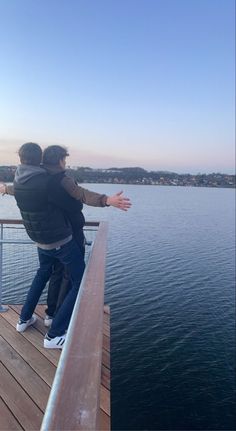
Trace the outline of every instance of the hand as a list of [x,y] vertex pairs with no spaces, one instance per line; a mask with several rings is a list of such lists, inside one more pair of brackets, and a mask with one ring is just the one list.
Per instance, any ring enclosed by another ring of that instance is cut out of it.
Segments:
[[5,183],[0,183],[0,193],[3,195],[7,192],[7,188]]
[[121,191],[115,194],[116,195],[110,196],[108,197],[106,202],[108,206],[109,205],[118,208],[124,211],[127,211],[131,206],[132,205],[129,198],[123,196],[123,191]]

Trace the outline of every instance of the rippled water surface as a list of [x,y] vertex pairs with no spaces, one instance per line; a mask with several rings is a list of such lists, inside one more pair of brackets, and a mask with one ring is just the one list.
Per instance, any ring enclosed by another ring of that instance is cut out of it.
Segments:
[[[124,186],[125,191],[132,199],[133,207],[127,214],[112,208],[106,209],[86,207],[84,211],[87,219],[104,219],[109,221],[109,236],[106,278],[106,301],[111,305],[112,377],[112,429],[118,430],[236,430],[235,413],[235,274],[234,190],[224,189],[167,187],[149,186]],[[22,293],[22,285],[29,283],[35,269],[31,252],[21,250],[11,258],[16,249],[7,250],[8,270],[4,274],[5,298],[18,298]],[[0,199],[0,217],[18,217],[13,197],[6,196]],[[87,188],[109,194],[116,192],[120,187],[113,185],[91,185]],[[22,256],[25,252],[23,274],[17,276],[17,264],[22,266]]]

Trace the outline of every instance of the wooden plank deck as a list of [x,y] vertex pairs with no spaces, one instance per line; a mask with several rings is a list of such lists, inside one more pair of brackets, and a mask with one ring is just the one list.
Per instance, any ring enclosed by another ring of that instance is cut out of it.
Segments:
[[[13,430],[24,430],[31,431],[40,429],[41,424],[60,355],[61,350],[47,349],[43,349],[43,338],[47,330],[43,323],[44,312],[45,306],[38,305],[35,312],[38,317],[36,324],[28,328],[24,333],[20,334],[16,332],[15,327],[18,319],[21,306],[17,305],[9,305],[9,311],[0,314],[0,425],[0,431]],[[100,400],[100,430],[110,430],[110,312],[108,306],[104,306],[103,343],[103,351],[101,381]]]

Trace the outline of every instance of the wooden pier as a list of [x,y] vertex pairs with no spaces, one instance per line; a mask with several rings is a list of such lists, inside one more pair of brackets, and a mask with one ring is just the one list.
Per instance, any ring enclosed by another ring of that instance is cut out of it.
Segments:
[[[22,305],[9,305],[9,309],[7,312],[0,314],[0,326],[1,330],[0,341],[0,431],[12,430],[24,430],[31,431],[40,429],[54,377],[61,351],[54,349],[43,349],[43,338],[46,332],[46,329],[43,322],[45,306],[41,305],[37,306],[36,313],[38,319],[35,325],[30,327],[23,333],[17,333],[15,328]],[[109,306],[104,306],[103,335],[102,367],[100,393],[100,430],[110,430],[110,315]]]
[[[15,328],[22,305],[9,305],[9,310],[0,314],[0,431],[19,430],[31,431],[35,430],[48,431],[97,431],[110,429],[110,314],[109,307],[104,305],[105,266],[107,233],[107,222],[87,222],[86,229],[95,229],[96,235],[91,247],[86,267],[70,322],[65,343],[62,352],[54,349],[44,349],[43,340],[46,329],[43,322],[45,306],[38,305],[35,311],[38,317],[37,322],[22,333],[18,333]],[[2,266],[5,247],[9,244],[24,244],[27,248],[32,242],[9,235],[9,229],[16,229],[22,224],[22,220],[5,220],[0,220],[0,307],[4,310],[1,305],[2,283]],[[8,234],[5,238],[4,233],[6,229]],[[15,246],[15,253],[19,250]]]

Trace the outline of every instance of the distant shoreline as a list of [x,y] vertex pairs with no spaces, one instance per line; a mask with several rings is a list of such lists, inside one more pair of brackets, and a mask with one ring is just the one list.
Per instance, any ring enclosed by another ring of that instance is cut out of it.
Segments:
[[[80,184],[86,183],[105,184],[134,185],[148,185],[171,186],[201,187],[222,188],[235,188],[236,184],[235,175],[229,174],[214,173],[208,174],[178,174],[174,172],[162,171],[146,171],[145,169],[138,167],[99,169],[93,169],[89,167],[84,167],[72,168],[68,167],[66,171],[68,175],[74,178]],[[12,182],[16,171],[17,166],[0,166],[0,181],[5,182]]]
[[[108,182],[96,182],[84,181],[84,183],[88,184],[104,184],[121,185],[119,186],[126,185],[146,186],[151,186],[156,187],[154,186],[167,187],[182,187],[201,188],[218,188],[235,189],[236,187],[236,185],[232,185],[228,186],[228,185],[223,186],[203,185],[181,185],[161,184],[153,184],[133,183],[120,183],[112,182],[114,183]],[[80,183],[81,186],[83,183]]]
[[[77,184],[83,186],[83,183],[88,184],[100,184],[119,185],[121,186],[126,185],[145,186],[150,186],[157,187],[155,186],[166,187],[177,187],[202,188],[227,189],[235,189],[236,187],[235,185],[229,186],[223,186],[203,185],[180,185],[160,184],[153,184],[133,183],[120,183],[112,182],[114,183],[108,182],[95,182],[85,181]],[[6,181],[6,184],[12,184],[12,181]]]

